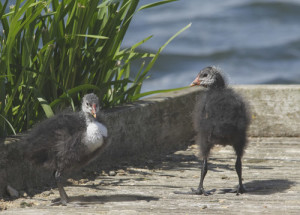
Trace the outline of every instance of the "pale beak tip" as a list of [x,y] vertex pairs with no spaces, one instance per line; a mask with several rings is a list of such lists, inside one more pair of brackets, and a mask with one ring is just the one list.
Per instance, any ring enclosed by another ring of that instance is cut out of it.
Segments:
[[190,87],[196,86],[201,84],[199,83],[201,82],[199,76],[197,76],[194,81],[190,84]]

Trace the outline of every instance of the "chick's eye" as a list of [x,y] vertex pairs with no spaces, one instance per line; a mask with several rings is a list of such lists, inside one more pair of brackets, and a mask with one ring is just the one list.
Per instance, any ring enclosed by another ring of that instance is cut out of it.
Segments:
[[90,105],[87,101],[86,105],[89,106]]
[[208,75],[207,74],[203,74],[203,77],[207,77]]

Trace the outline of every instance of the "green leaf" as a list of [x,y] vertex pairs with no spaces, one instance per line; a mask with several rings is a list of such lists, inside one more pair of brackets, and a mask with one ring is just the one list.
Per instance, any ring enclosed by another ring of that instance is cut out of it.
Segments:
[[154,7],[164,4],[176,1],[179,1],[177,0],[163,0],[165,1],[161,1],[153,3],[152,3],[145,5],[141,6],[138,10],[138,11]]
[[149,36],[146,38],[137,43],[131,47],[132,50],[137,48],[137,47],[141,45],[153,37],[153,35],[152,35],[150,36]]
[[85,37],[97,39],[110,39],[107,37],[98,35],[94,35],[80,34],[75,34],[71,36],[74,36]]
[[88,84],[83,84],[85,85],[81,85],[73,88],[67,91],[69,92],[65,93],[62,95],[57,99],[52,102],[51,101],[50,107],[54,107],[56,105],[60,102],[66,99],[67,97],[68,99],[68,95],[72,95],[79,92],[87,90],[93,90],[100,91],[100,88],[94,85]]
[[4,119],[11,129],[14,134],[15,136],[16,134],[16,132],[12,125],[5,117],[0,114],[0,116]]
[[143,93],[138,94],[132,97],[134,98],[131,99],[135,100],[139,99],[139,98],[151,95],[160,93],[164,93],[176,91],[181,90],[188,88],[190,87],[188,86],[185,87],[177,88],[162,90],[158,90],[150,91]]
[[41,105],[47,117],[48,118],[52,117],[54,114],[51,107],[45,99],[41,97],[39,97],[37,98]]

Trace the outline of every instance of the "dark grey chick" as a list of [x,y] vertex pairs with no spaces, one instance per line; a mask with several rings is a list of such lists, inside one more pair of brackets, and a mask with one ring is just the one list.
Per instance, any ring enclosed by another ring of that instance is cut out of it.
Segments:
[[207,67],[200,71],[196,78],[192,83],[191,86],[199,85],[207,88],[204,95],[196,104],[193,117],[194,121],[194,127],[197,134],[196,140],[199,145],[203,161],[201,172],[200,184],[197,190],[192,190],[196,194],[200,194],[209,195],[203,188],[203,182],[208,169],[207,165],[207,161],[210,151],[214,145],[232,145],[237,156],[235,166],[239,181],[239,185],[237,190],[237,194],[242,193],[246,191],[242,183],[242,164],[241,160],[247,143],[247,131],[250,121],[250,115],[248,111],[249,110],[247,105],[241,96],[226,86],[226,83],[220,71],[215,67]]
[[99,104],[98,97],[94,94],[86,94],[82,100],[82,110],[76,113],[72,112],[58,114],[40,123],[25,137],[24,142],[25,151],[24,154],[26,158],[36,164],[50,169],[54,174],[61,198],[59,204],[66,205],[68,202],[68,197],[61,182],[63,174],[82,167],[97,157],[103,150],[107,144],[107,128],[96,119],[99,108]]

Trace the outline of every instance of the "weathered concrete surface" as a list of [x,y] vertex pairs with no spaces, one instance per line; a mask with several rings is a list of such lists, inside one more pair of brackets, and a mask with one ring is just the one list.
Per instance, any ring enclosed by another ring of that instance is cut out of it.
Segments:
[[245,86],[239,86],[233,87],[240,93],[248,100],[251,107],[252,115],[252,121],[249,132],[249,136],[264,137],[273,137],[300,136],[300,85],[249,85]]
[[69,206],[49,206],[52,200],[60,196],[57,189],[49,190],[36,195],[31,198],[20,198],[14,201],[0,202],[0,207],[7,208],[0,213],[4,215],[15,214],[54,214],[126,214],[130,215],[135,214],[273,214],[300,214],[300,160],[299,156],[300,150],[300,138],[251,138],[243,160],[243,181],[249,192],[238,196],[231,193],[220,194],[221,189],[234,187],[239,183],[234,169],[235,157],[232,147],[217,147],[213,149],[209,164],[209,169],[204,184],[207,190],[217,189],[214,194],[206,197],[202,196],[175,194],[176,191],[187,192],[199,185],[200,165],[197,157],[198,151],[196,146],[192,145],[186,150],[178,151],[151,162],[147,160],[143,163],[137,164],[129,163],[115,168],[117,176],[110,176],[102,172],[94,172],[91,177],[73,181],[65,188],[72,201]]
[[195,98],[197,93],[199,92],[192,89],[188,89],[171,93],[161,94],[147,98],[143,100],[128,104],[121,107],[115,108],[107,112],[107,122],[110,139],[111,144],[109,148],[109,157],[115,159],[126,156],[135,156],[140,153],[143,154],[149,154],[149,152],[160,153],[166,151],[175,150],[181,147],[181,148],[189,144],[194,135],[191,120],[191,114],[194,108]]
[[[94,162],[91,168],[99,168],[105,163],[115,164],[124,159],[146,159],[155,155],[181,149],[190,144],[194,136],[194,132],[192,126],[192,113],[196,99],[201,99],[202,88],[195,87],[184,90],[170,93],[156,95],[137,102],[113,109],[107,112],[107,123],[109,134],[109,140],[111,143],[107,150],[98,160]],[[259,86],[255,86],[235,86],[234,88],[248,99],[252,110],[252,124],[249,132],[249,136],[257,136],[261,137],[268,136],[284,136],[300,137],[300,85],[271,85]],[[40,169],[32,168],[27,164],[23,160],[17,143],[4,144],[4,141],[0,141],[0,198],[5,192],[5,188],[8,184],[19,190],[27,188],[49,185],[53,184],[50,174]],[[14,142],[10,138],[5,142]]]

